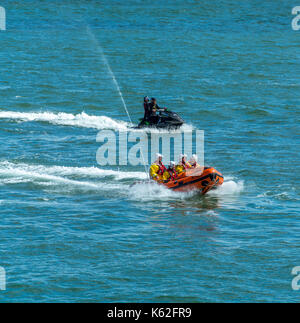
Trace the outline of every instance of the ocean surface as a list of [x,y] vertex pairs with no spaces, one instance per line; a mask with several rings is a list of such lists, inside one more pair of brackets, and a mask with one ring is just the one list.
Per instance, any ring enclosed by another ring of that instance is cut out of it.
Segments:
[[[139,0],[75,1],[0,1],[7,13],[7,31],[0,31],[0,214],[0,266],[6,270],[6,291],[0,291],[0,301],[7,302],[299,302],[300,292],[291,288],[293,266],[300,266],[300,217],[299,212],[300,184],[299,151],[300,33],[291,29],[293,1],[209,1],[179,0],[175,1]],[[203,197],[198,194],[175,193],[155,185],[133,184],[147,178],[143,166],[99,166],[95,157],[100,144],[96,142],[98,131],[106,129],[117,131],[129,129],[130,125],[124,102],[135,125],[143,113],[142,101],[144,95],[155,96],[160,104],[177,112],[187,121],[185,127],[205,130],[205,164],[214,167],[225,175],[225,182],[223,186]]]

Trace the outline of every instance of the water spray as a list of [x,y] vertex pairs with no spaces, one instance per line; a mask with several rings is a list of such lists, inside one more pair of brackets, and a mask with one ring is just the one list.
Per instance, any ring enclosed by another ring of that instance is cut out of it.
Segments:
[[[131,128],[133,125],[132,120],[130,115],[125,101],[119,85],[114,73],[113,72],[101,46],[99,42],[96,38],[91,29],[88,25],[87,28],[87,32],[90,37],[96,45],[97,49],[100,54],[101,57],[104,64],[107,68],[108,72],[111,77],[114,84],[118,92],[124,108],[126,112],[130,122]],[[145,172],[147,175],[149,180],[150,180],[149,173],[147,169],[145,159],[142,151],[141,150],[141,155],[142,157],[145,170]]]

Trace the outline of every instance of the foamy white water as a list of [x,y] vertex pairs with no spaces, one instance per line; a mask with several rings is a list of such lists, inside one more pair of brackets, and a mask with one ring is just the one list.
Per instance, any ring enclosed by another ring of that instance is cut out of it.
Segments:
[[62,112],[52,113],[54,112],[27,112],[5,111],[0,111],[0,119],[6,119],[21,122],[46,122],[54,125],[65,126],[69,126],[85,128],[90,128],[99,130],[108,129],[119,131],[130,131],[160,133],[164,133],[169,132],[174,133],[182,131],[192,131],[193,129],[192,125],[185,124],[179,129],[170,131],[162,129],[133,129],[130,124],[126,122],[121,120],[117,120],[104,116],[100,116],[88,115],[87,113],[83,112],[79,114],[73,114]]
[[33,165],[22,163],[15,164],[8,161],[0,162],[0,175],[9,175],[14,174],[18,177],[18,174],[40,174],[48,176],[77,176],[88,177],[96,179],[99,178],[112,177],[116,180],[129,179],[138,179],[142,180],[147,178],[147,175],[143,172],[138,172],[118,171],[93,167],[73,167],[55,166]]
[[[200,196],[199,191],[183,192],[177,192],[166,188],[153,182],[147,183],[138,183],[132,186],[130,189],[131,194],[128,195],[131,200],[144,201],[155,201],[159,200],[161,201],[173,199],[174,200],[184,200],[192,197],[197,195]],[[206,196],[230,197],[231,196],[236,195],[243,191],[244,187],[243,181],[235,182],[231,180],[227,181],[226,177],[224,184],[220,186],[215,190],[210,191]]]
[[[179,200],[183,200],[199,194],[197,191],[187,192],[176,192],[153,182],[146,182],[147,176],[144,172],[117,171],[108,169],[103,169],[95,167],[76,167],[56,166],[34,165],[23,163],[14,163],[7,161],[2,161],[0,164],[0,184],[5,185],[14,184],[31,183],[48,187],[57,187],[64,190],[64,187],[72,187],[100,191],[116,191],[120,194],[124,194],[131,200],[136,201]],[[235,195],[239,193],[243,190],[244,186],[243,182],[235,182],[232,180],[226,181],[226,178],[224,184],[215,190],[209,192],[208,195],[222,197]],[[121,181],[125,179],[132,180],[133,185],[125,184]]]
[[183,200],[200,193],[195,191],[191,192],[176,192],[163,186],[151,181],[147,183],[138,183],[130,187],[130,192],[129,196],[130,200],[146,202],[149,201],[156,201],[161,200],[159,201],[170,200]]
[[232,180],[229,180],[225,177],[224,183],[215,190],[213,190],[207,193],[208,195],[221,196],[237,194],[241,193],[244,189],[244,183],[245,182],[241,181],[236,182]]
[[56,113],[48,112],[26,112],[4,111],[0,111],[0,119],[7,119],[20,121],[25,122],[47,122],[56,125],[71,126],[87,128],[92,128],[100,130],[105,129],[128,130],[128,123],[123,121],[117,120],[117,121],[105,116],[93,116],[89,115],[84,112],[75,115],[67,113],[61,112]]

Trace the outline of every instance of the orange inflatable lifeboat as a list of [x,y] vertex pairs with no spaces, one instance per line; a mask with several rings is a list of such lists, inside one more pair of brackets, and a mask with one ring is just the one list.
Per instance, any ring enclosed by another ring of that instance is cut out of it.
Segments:
[[200,190],[203,195],[215,187],[223,184],[224,180],[223,175],[212,167],[198,167],[194,169],[190,169],[183,173],[181,173],[173,182],[172,180],[165,183],[160,183],[170,189],[183,192],[194,190]]

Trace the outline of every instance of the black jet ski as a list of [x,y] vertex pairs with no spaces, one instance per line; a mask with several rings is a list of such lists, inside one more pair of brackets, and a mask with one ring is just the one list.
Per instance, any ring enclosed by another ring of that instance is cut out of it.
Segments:
[[159,111],[157,116],[152,117],[148,120],[141,119],[141,121],[137,127],[135,127],[139,129],[142,128],[147,128],[172,129],[176,129],[180,127],[184,124],[184,120],[176,113],[166,109]]

